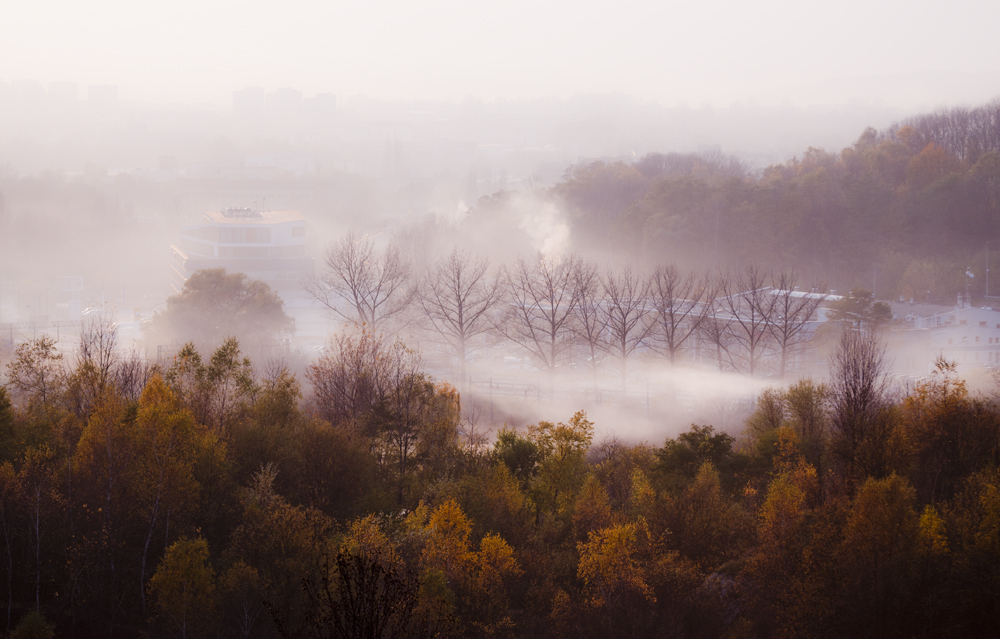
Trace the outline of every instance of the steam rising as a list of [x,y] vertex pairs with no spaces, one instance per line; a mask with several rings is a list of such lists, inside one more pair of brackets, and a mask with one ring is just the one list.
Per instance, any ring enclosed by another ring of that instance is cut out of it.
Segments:
[[565,217],[555,204],[549,202],[541,203],[532,201],[528,198],[520,198],[519,204],[524,208],[519,226],[530,238],[534,249],[548,257],[552,257],[565,254],[570,252],[570,229]]

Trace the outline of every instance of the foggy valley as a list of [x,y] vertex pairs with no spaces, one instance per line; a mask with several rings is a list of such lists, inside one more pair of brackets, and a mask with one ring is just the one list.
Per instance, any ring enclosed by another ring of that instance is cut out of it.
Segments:
[[997,636],[1000,607],[1000,277],[1000,173],[1000,63],[989,47],[996,9],[969,3],[967,17],[885,4],[807,10],[782,0],[761,6],[651,8],[411,5],[247,7],[237,13],[219,3],[143,8],[103,0],[92,7],[7,7],[0,29],[0,637],[838,637]]

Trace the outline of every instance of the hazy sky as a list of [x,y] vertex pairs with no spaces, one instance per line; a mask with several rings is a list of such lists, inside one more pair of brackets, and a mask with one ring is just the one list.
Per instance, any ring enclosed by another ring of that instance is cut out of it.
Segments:
[[424,98],[458,100],[469,94],[487,100],[570,96],[575,93],[618,92],[666,104],[727,106],[735,101],[765,105],[788,101],[796,105],[863,102],[910,108],[979,102],[1000,95],[1000,49],[994,32],[1000,21],[1000,3],[993,0],[943,2],[848,0],[820,3],[798,0],[557,2],[506,0],[499,2],[418,1],[404,2],[170,0],[156,4],[131,0],[0,2],[0,80],[75,81],[84,95],[87,84],[118,84],[122,100],[206,102],[228,107],[233,90],[246,86],[295,87],[308,96],[320,92],[394,99]]

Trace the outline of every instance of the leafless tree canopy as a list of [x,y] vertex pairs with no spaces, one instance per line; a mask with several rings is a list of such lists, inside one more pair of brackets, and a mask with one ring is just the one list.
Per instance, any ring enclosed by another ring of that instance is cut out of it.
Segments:
[[324,257],[325,269],[320,279],[309,287],[310,292],[321,302],[346,320],[379,328],[391,320],[399,317],[409,305],[414,295],[407,266],[396,247],[392,245],[381,251],[377,249],[373,240],[352,231],[339,241],[328,248]]
[[731,361],[735,368],[752,376],[758,372],[765,354],[770,334],[770,320],[775,302],[775,297],[771,293],[766,273],[760,266],[751,265],[742,270],[720,278],[720,296],[719,301],[723,312],[728,315],[729,334],[736,347],[728,349]]
[[489,262],[487,258],[476,259],[456,249],[449,256],[437,262],[426,277],[418,293],[418,301],[434,334],[443,341],[459,360],[461,378],[465,380],[467,356],[477,347],[476,339],[492,329],[490,314],[495,310],[501,294],[501,283],[499,278],[489,276]]
[[79,363],[73,376],[67,382],[67,400],[73,411],[83,417],[89,415],[99,397],[106,392],[115,392],[130,402],[138,400],[143,388],[157,370],[155,364],[147,361],[135,348],[123,352],[120,346],[118,325],[109,317],[98,317],[86,321],[81,331],[78,355]]
[[356,332],[343,333],[331,342],[325,354],[307,370],[306,376],[313,385],[317,404],[316,408],[322,417],[334,424],[349,424],[361,428],[367,427],[358,420],[385,399],[403,378],[417,374],[420,369],[420,357],[398,340],[390,340],[366,327]]
[[801,348],[804,342],[803,338],[812,316],[825,299],[823,295],[800,294],[795,289],[795,275],[789,272],[779,274],[775,281],[774,299],[771,308],[770,333],[779,357],[779,375],[785,377],[789,362]]
[[654,327],[652,309],[646,305],[650,282],[630,267],[626,267],[620,274],[608,272],[603,279],[603,284],[609,353],[619,361],[623,388],[627,380],[627,367],[628,361],[638,347],[647,339]]
[[681,350],[689,338],[696,333],[711,307],[707,302],[714,297],[707,280],[699,281],[694,274],[681,272],[674,264],[657,267],[650,280],[650,302],[656,313],[656,329],[652,335],[652,340],[658,351],[667,357],[671,364],[676,362]]
[[874,332],[844,331],[830,363],[831,372],[832,426],[836,436],[834,452],[844,466],[846,477],[884,476],[888,472],[889,446],[892,428],[889,368],[885,345]]
[[551,371],[566,358],[572,344],[572,321],[580,296],[574,277],[578,258],[571,256],[555,259],[540,254],[531,261],[521,259],[506,274],[505,281],[508,298],[507,311],[498,327],[505,336],[525,349],[547,369]]
[[724,308],[723,302],[718,297],[706,301],[706,315],[699,325],[699,337],[713,352],[713,356],[719,371],[724,371],[729,364],[730,360],[729,348],[734,342],[731,331],[731,320]]
[[606,330],[607,326],[607,315],[603,309],[603,291],[601,277],[595,264],[579,259],[574,266],[574,285],[579,295],[573,325],[574,334],[578,343],[585,348],[591,369],[596,373],[597,369],[607,352]]

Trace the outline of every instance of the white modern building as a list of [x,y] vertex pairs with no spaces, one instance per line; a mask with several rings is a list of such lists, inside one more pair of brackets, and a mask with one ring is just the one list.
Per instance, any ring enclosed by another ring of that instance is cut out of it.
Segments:
[[220,211],[205,212],[202,223],[183,228],[176,244],[172,245],[171,284],[178,293],[189,276],[198,270],[223,267],[230,272],[241,272],[254,279],[262,280],[286,299],[297,296],[303,282],[312,277],[314,272],[314,259],[305,253],[305,220],[298,211],[256,211],[246,208],[230,208]]

